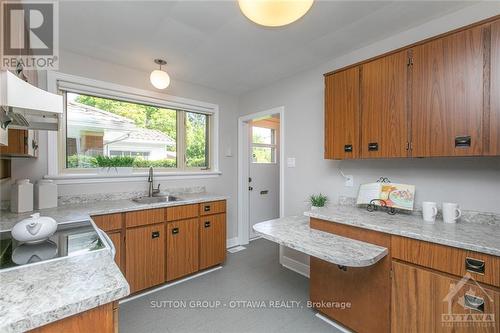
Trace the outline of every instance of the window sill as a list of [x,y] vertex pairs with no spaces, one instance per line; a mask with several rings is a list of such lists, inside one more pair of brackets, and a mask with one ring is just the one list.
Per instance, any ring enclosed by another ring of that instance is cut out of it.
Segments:
[[[147,181],[148,172],[136,172],[129,174],[120,174],[116,175],[86,173],[74,174],[67,173],[56,175],[48,175],[43,178],[53,180],[57,184],[73,184],[96,183],[123,182],[128,182]],[[185,171],[181,172],[154,172],[154,180],[167,180],[190,179],[199,179],[220,177],[219,176],[223,173],[219,171]]]

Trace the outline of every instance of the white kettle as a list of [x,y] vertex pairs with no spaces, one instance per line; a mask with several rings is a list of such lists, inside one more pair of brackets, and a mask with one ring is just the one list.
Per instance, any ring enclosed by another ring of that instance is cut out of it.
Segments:
[[57,228],[57,222],[53,218],[47,217],[41,217],[39,213],[34,213],[36,214],[31,215],[31,218],[25,219],[17,223],[13,228],[11,232],[12,237],[19,242],[23,242],[31,244],[36,243],[42,242],[44,241],[54,234]]

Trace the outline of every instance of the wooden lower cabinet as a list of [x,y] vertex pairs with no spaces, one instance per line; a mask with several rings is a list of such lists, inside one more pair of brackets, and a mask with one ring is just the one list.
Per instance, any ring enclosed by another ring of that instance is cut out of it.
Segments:
[[499,332],[500,328],[499,318],[500,314],[500,292],[478,284],[473,280],[467,278],[463,279],[407,264],[393,261],[392,303],[391,310],[391,332],[398,332],[491,332]]
[[116,252],[115,257],[115,261],[118,266],[122,272],[123,273],[125,273],[123,262],[122,239],[122,233],[120,232],[111,232],[113,233],[108,233],[108,235],[115,247]]
[[[310,299],[316,309],[350,329],[360,333],[367,332],[371,333],[390,332],[391,269],[391,259],[390,254],[372,266],[359,268],[338,266],[313,257],[310,258]],[[387,234],[312,218],[310,222],[311,228],[378,245],[390,249],[391,238]],[[350,307],[341,307],[345,303],[350,303]]]
[[101,333],[111,333],[118,332],[116,312],[118,306],[113,303],[109,303],[81,313],[43,326],[30,331],[33,333],[51,333],[60,332],[83,333],[97,332]]
[[199,222],[200,248],[199,268],[204,269],[221,263],[225,261],[226,253],[226,214],[213,215],[200,217]]
[[345,326],[359,333],[368,332],[390,332],[390,260],[386,257],[373,266],[362,268],[343,268],[316,258],[310,257],[310,299],[316,309]]
[[125,276],[130,285],[131,293],[139,291],[165,282],[165,223],[150,225],[127,229],[126,232],[126,263],[125,268],[126,272]]
[[199,269],[199,245],[198,222],[198,218],[193,219],[172,222],[168,222],[166,226],[167,231],[166,241],[167,245],[166,258],[166,280],[170,281],[195,272]]

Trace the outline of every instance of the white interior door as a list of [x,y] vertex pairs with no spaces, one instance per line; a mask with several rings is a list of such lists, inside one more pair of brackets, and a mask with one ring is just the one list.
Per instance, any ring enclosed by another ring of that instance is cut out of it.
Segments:
[[252,123],[249,127],[250,132],[249,149],[249,180],[248,184],[249,194],[249,235],[250,239],[258,236],[253,230],[253,225],[257,223],[280,217],[279,216],[279,169],[279,147],[276,139],[278,131],[275,127],[273,133],[274,137],[273,141],[274,148],[264,147],[258,147],[265,151],[273,150],[271,162],[262,162],[262,154],[260,158],[255,156],[252,134]]

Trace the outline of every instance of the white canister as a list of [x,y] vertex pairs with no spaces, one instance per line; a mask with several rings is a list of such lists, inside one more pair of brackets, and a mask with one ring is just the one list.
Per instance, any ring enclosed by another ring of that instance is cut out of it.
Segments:
[[35,209],[41,209],[57,207],[57,201],[58,191],[57,186],[52,180],[42,179],[36,183],[34,190],[35,204]]
[[15,213],[20,213],[33,211],[33,184],[30,183],[29,179],[19,179],[12,185],[11,190],[11,201],[10,203],[11,211]]

